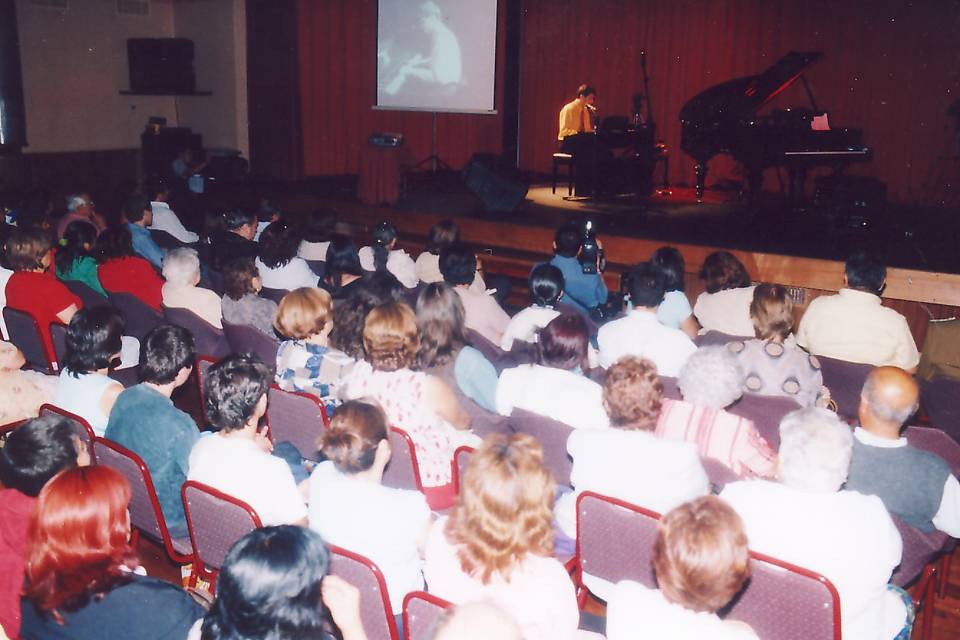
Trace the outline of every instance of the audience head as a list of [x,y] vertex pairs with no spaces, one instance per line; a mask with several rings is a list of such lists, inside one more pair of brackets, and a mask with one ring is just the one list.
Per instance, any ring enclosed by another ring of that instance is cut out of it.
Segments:
[[666,292],[675,291],[684,291],[685,260],[679,250],[673,247],[666,246],[658,249],[653,253],[650,262],[661,270],[664,276],[664,287]]
[[705,283],[707,293],[714,293],[724,290],[751,286],[751,280],[749,274],[744,266],[737,258],[727,251],[716,251],[706,257],[698,275]]
[[459,296],[450,285],[441,282],[427,284],[419,293],[416,305],[417,322],[420,334],[419,363],[422,368],[443,365],[453,360],[466,343],[464,332],[465,313]]
[[239,300],[248,294],[258,294],[262,287],[262,283],[258,269],[253,258],[249,257],[242,257],[228,261],[223,266],[223,283],[225,295],[233,300]]
[[90,223],[79,220],[75,220],[66,227],[63,237],[59,242],[55,254],[56,267],[62,273],[69,272],[74,262],[90,254],[97,238],[96,228]]
[[156,385],[166,385],[174,382],[177,388],[186,382],[194,365],[195,351],[193,336],[187,329],[173,325],[162,325],[151,330],[145,337],[141,346],[139,374],[142,381]]
[[651,431],[655,429],[662,405],[663,397],[663,385],[658,376],[656,366],[649,360],[634,356],[625,356],[614,363],[607,370],[603,385],[603,404],[612,426],[622,429]]
[[107,369],[113,359],[119,356],[121,349],[121,342],[125,322],[119,312],[109,305],[101,305],[82,309],[75,314],[69,323],[66,334],[66,352],[60,364],[74,376]]
[[68,195],[65,199],[65,204],[68,213],[78,213],[89,217],[92,215],[93,203],[89,194],[85,193],[76,193]]
[[126,199],[122,209],[124,216],[129,223],[136,224],[141,224],[148,227],[152,222],[152,210],[149,198],[141,194],[133,194]]
[[333,308],[333,328],[330,334],[330,340],[332,344],[355,360],[364,360],[363,339],[363,330],[365,321],[368,314],[372,309],[385,301],[365,287],[361,287],[351,292],[349,296]]
[[232,354],[210,367],[204,386],[205,413],[208,419],[215,428],[224,432],[239,430],[252,425],[255,429],[258,420],[265,414],[267,403],[267,392],[273,379],[273,371],[257,357],[250,354]]
[[834,413],[824,408],[813,407],[793,411],[781,419],[778,475],[783,484],[802,490],[827,493],[838,492],[847,479],[852,454],[853,440],[851,429]]
[[179,286],[196,286],[201,280],[201,268],[197,251],[191,248],[182,247],[169,251],[164,257],[162,263],[162,274],[167,283]]
[[891,439],[898,439],[902,427],[918,408],[919,390],[915,379],[904,370],[891,366],[884,366],[873,369],[867,377],[862,390],[859,408],[859,417],[862,428],[878,436]]
[[438,255],[443,247],[450,245],[459,241],[459,227],[453,220],[447,219],[434,224],[431,228],[426,246],[426,250],[433,255]]
[[335,232],[336,220],[337,213],[330,209],[320,208],[312,211],[307,218],[303,230],[303,239],[309,242],[316,243],[329,241]]
[[36,497],[47,482],[59,472],[83,464],[89,464],[89,454],[85,446],[76,435],[70,422],[66,418],[56,415],[47,415],[29,420],[12,431],[8,437],[4,447],[0,449],[0,480],[5,488],[16,490],[27,496]]
[[297,256],[300,241],[296,233],[285,221],[270,222],[259,237],[259,258],[269,268],[279,268],[287,264]]
[[274,327],[278,333],[290,339],[297,340],[303,340],[316,336],[327,336],[333,328],[332,317],[332,301],[329,293],[324,290],[314,287],[302,287],[288,293],[283,297],[278,307],[274,322]]
[[415,365],[420,344],[419,334],[415,314],[407,304],[398,302],[387,302],[376,307],[370,311],[364,323],[363,342],[366,360],[371,364],[374,370],[383,371],[394,371],[406,368],[411,368]]
[[365,275],[363,279],[363,286],[384,301],[406,301],[406,293],[407,289],[401,284],[394,274],[386,270],[381,270]]
[[684,400],[696,404],[718,409],[724,408],[732,404],[742,396],[743,392],[744,375],[736,357],[725,346],[708,346],[700,348],[690,356],[679,372],[678,381],[679,390]]
[[732,508],[716,496],[704,496],[676,507],[663,516],[658,525],[658,532],[653,551],[653,564],[659,589],[666,600],[693,611],[714,613],[725,606],[740,590],[750,575],[748,542],[742,520]]
[[260,528],[250,532],[233,544],[226,556],[218,577],[216,599],[203,620],[201,636],[204,640],[238,640],[250,638],[274,638],[278,640],[321,637],[325,612],[321,599],[321,583],[329,568],[329,554],[319,535],[306,527],[283,525]]
[[771,284],[764,283],[756,286],[750,308],[750,315],[757,338],[764,340],[773,340],[777,342],[783,342],[791,333],[793,326],[793,302],[784,286],[777,284]]
[[559,268],[548,263],[541,263],[534,267],[529,278],[529,287],[533,304],[542,307],[555,308],[562,295],[565,284],[563,275]]
[[651,309],[658,307],[663,301],[665,293],[665,276],[661,269],[648,262],[638,264],[629,272],[629,292],[631,301],[635,307]]
[[515,621],[500,607],[490,602],[476,601],[462,604],[447,609],[438,621],[430,640],[486,640],[490,638],[501,640],[522,640],[523,636],[522,631]]
[[342,276],[347,274],[357,276],[362,276],[364,272],[361,266],[357,246],[350,237],[342,234],[335,234],[331,236],[326,256],[326,279],[333,286],[339,288],[342,284]]
[[556,317],[538,332],[538,340],[536,344],[537,358],[539,364],[559,369],[572,370],[577,368],[586,369],[589,344],[589,330],[583,317],[578,312],[562,314]]
[[583,237],[583,229],[580,224],[571,221],[563,224],[555,233],[554,248],[556,254],[565,257],[576,257],[581,248]]
[[252,213],[238,208],[229,211],[223,214],[222,221],[224,229],[237,234],[249,240],[253,240],[255,236],[257,227],[257,216]]
[[445,282],[453,286],[466,286],[471,284],[476,277],[477,265],[476,257],[472,250],[464,244],[456,242],[442,248],[439,255],[439,268]]
[[166,180],[160,176],[154,175],[149,178],[146,182],[146,193],[149,198],[154,201],[165,201],[169,195],[169,186]]
[[390,457],[390,446],[388,436],[388,423],[385,413],[379,405],[369,400],[351,400],[344,403],[338,407],[318,442],[318,448],[334,465],[340,473],[353,474],[367,471],[376,466],[378,473],[382,473]]
[[495,573],[508,580],[512,569],[529,554],[548,557],[553,553],[552,507],[556,485],[550,473],[544,466],[542,446],[532,435],[519,433],[508,436],[497,434],[488,436],[471,457],[464,474],[459,500],[447,522],[446,533],[451,542],[459,546],[458,556],[464,571],[488,583]]
[[25,571],[24,595],[39,610],[62,622],[62,612],[77,609],[129,579],[129,569],[136,568],[138,563],[130,543],[130,524],[128,506],[131,495],[129,483],[120,473],[105,465],[72,468],[61,472],[50,480],[41,490],[29,525]]
[[97,262],[102,264],[110,260],[131,257],[135,256],[131,233],[127,227],[122,225],[113,225],[101,232],[96,241],[94,252]]
[[845,276],[846,284],[849,288],[864,291],[878,295],[882,293],[885,286],[886,268],[876,257],[861,251],[853,254],[847,259],[845,266]]
[[375,226],[372,233],[372,247],[374,258],[375,271],[381,271],[386,270],[389,253],[395,246],[398,233],[397,228],[390,222],[384,221]]
[[34,227],[26,229],[18,229],[11,234],[5,246],[5,257],[11,269],[15,271],[45,271],[49,268],[51,259],[51,242],[49,234],[43,229]]

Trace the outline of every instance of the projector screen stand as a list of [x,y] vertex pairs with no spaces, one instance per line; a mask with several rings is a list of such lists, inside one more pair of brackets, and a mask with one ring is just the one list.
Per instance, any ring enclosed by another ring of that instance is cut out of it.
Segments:
[[440,169],[449,171],[453,169],[439,157],[437,153],[437,112],[432,112],[432,140],[431,155],[415,164],[412,168],[415,170],[426,164],[430,164],[432,173],[436,173]]

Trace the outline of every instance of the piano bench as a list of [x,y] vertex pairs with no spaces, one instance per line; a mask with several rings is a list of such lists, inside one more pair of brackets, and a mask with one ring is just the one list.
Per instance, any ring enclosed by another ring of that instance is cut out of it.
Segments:
[[552,193],[556,194],[559,167],[564,166],[567,168],[566,176],[567,182],[568,196],[572,196],[575,179],[573,156],[568,153],[558,152],[552,154]]

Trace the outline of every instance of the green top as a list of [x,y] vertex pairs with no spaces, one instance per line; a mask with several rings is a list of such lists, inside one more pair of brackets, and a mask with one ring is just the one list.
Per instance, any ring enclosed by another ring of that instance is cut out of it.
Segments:
[[104,296],[108,295],[99,281],[97,270],[98,266],[96,262],[92,257],[85,256],[76,260],[72,263],[69,271],[64,273],[57,269],[56,274],[60,280],[69,281],[77,281],[82,283]]

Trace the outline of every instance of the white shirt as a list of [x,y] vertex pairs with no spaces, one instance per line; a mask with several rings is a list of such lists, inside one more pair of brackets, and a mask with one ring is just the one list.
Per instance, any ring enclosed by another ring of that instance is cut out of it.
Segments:
[[753,298],[755,286],[749,286],[722,290],[711,294],[704,292],[699,295],[694,305],[693,312],[702,327],[701,334],[711,330],[735,336],[752,337],[756,334],[749,311]]
[[298,256],[305,260],[318,261],[326,261],[326,256],[330,241],[320,242],[309,242],[304,240],[299,244]]
[[622,357],[628,355],[640,356],[649,359],[656,365],[659,375],[663,376],[676,377],[684,363],[696,350],[696,346],[685,333],[680,330],[662,325],[654,313],[636,308],[625,317],[608,323],[599,329],[598,338],[601,365],[606,368]]
[[625,580],[617,584],[608,603],[606,627],[606,639],[611,640],[634,640],[638,638],[668,638],[672,640],[757,640],[757,634],[744,623],[726,622],[713,613],[697,612],[667,601],[659,590],[647,588],[636,582]]
[[152,224],[147,228],[163,231],[169,234],[184,243],[191,244],[198,242],[199,238],[198,234],[190,231],[185,228],[179,218],[166,202],[151,201],[152,216]]
[[6,298],[5,289],[8,282],[13,273],[13,271],[0,266],[0,331],[4,340],[9,340],[9,335],[3,318],[2,311],[6,306]]
[[191,451],[188,462],[189,467],[188,478],[208,485],[247,503],[257,512],[264,526],[291,524],[306,517],[307,509],[290,469],[284,460],[264,452],[254,440],[248,438],[210,434],[200,438]]
[[255,262],[261,277],[262,286],[273,289],[292,290],[303,287],[316,287],[319,280],[318,276],[312,271],[304,259],[295,257],[285,264],[276,268],[267,267],[258,256]]
[[[439,255],[424,251],[417,258],[415,264],[416,273],[420,281],[426,283],[443,282],[443,277],[439,267]],[[484,293],[487,291],[485,282],[478,269],[473,281],[470,286],[471,290],[477,293]]]
[[422,566],[418,544],[431,520],[431,513],[422,492],[392,488],[340,473],[329,460],[318,464],[309,480],[309,526],[319,533],[326,542],[348,549],[371,560],[384,574],[394,615],[401,613],[404,596],[409,592],[424,589]]
[[523,409],[562,422],[576,429],[605,429],[609,427],[609,419],[602,403],[602,386],[579,373],[535,364],[527,364],[502,371],[497,385],[496,400],[497,412],[508,417],[514,409]]
[[561,313],[555,309],[546,307],[531,306],[522,310],[512,317],[504,332],[500,344],[500,348],[505,351],[510,351],[515,341],[533,343],[537,341],[536,333]]
[[256,242],[258,242],[262,233],[267,226],[273,222],[269,219],[262,221],[258,221],[258,222],[253,240]]
[[[403,250],[395,249],[388,252],[386,268],[405,288],[415,288],[419,281],[414,260]],[[361,267],[367,271],[376,271],[373,248],[368,245],[359,249],[359,256]]]
[[222,300],[216,293],[208,289],[191,285],[179,285],[168,282],[162,286],[162,299],[163,305],[169,308],[182,308],[191,311],[209,324],[218,329],[222,329]]
[[[938,510],[932,521],[935,528],[955,538],[960,538],[960,483],[954,475],[950,474],[947,478]],[[904,436],[894,440],[879,437],[865,430],[861,427],[855,427],[854,436],[864,445],[883,448],[898,448],[908,446],[908,440]]]
[[901,561],[902,539],[880,498],[851,491],[842,491],[830,493],[799,490],[782,484],[763,480],[749,480],[728,484],[720,495],[742,518],[751,549],[822,574],[837,588],[841,602],[842,634],[845,640],[887,640],[896,636],[905,622],[906,611],[900,597],[885,588],[894,569]]

